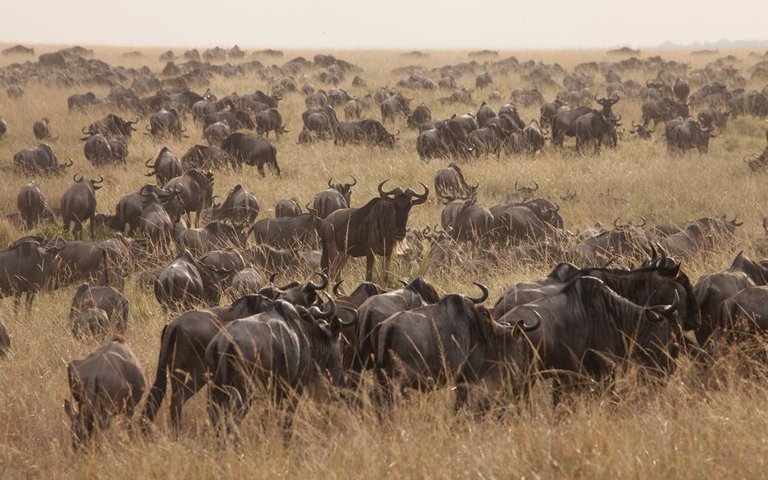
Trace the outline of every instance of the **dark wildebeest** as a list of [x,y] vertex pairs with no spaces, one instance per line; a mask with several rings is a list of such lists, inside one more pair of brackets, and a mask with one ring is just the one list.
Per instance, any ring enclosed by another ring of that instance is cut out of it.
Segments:
[[276,160],[277,150],[269,141],[260,138],[249,136],[236,131],[226,138],[222,144],[222,149],[234,158],[237,169],[242,170],[242,163],[257,167],[259,174],[264,178],[264,165],[267,164],[280,177],[280,169]]
[[430,109],[423,103],[416,107],[407,118],[406,125],[407,123],[408,128],[415,129],[419,129],[421,125],[432,122],[432,114]]
[[696,332],[697,341],[703,348],[709,340],[711,335],[720,327],[726,324],[721,316],[723,302],[740,291],[749,287],[760,286],[768,284],[768,266],[753,261],[740,252],[736,257],[730,267],[726,270],[702,276],[693,287],[698,302],[701,307],[701,315],[702,319],[700,328]]
[[621,124],[615,124],[603,115],[590,112],[577,118],[572,125],[576,140],[576,147],[578,152],[582,153],[586,144],[593,142],[595,146],[595,153],[599,153],[600,149],[603,144],[613,147],[617,147],[617,141],[616,126]]
[[366,119],[358,122],[354,122],[358,127],[361,137],[362,142],[370,145],[390,148],[394,148],[396,137],[399,133],[399,131],[394,134],[388,132],[380,121],[372,119]]
[[434,186],[436,194],[440,199],[448,198],[473,197],[479,185],[478,181],[474,187],[467,184],[464,178],[463,173],[458,165],[452,162],[445,168],[437,171],[434,180]]
[[668,121],[665,130],[665,134],[669,153],[683,153],[696,147],[699,153],[708,153],[709,139],[717,136],[712,134],[710,129],[704,128],[694,118],[689,118],[685,120],[679,119]]
[[219,147],[200,145],[195,145],[188,150],[180,159],[182,168],[187,170],[192,168],[209,169],[215,168],[219,169],[231,164],[233,168],[237,165],[235,159]]
[[228,323],[211,341],[206,349],[206,363],[212,374],[213,379],[209,395],[209,411],[211,423],[218,429],[225,425],[227,434],[242,420],[252,404],[255,394],[251,387],[254,382],[266,390],[276,408],[286,408],[286,416],[282,422],[283,429],[290,428],[293,414],[303,391],[325,381],[332,386],[340,386],[342,381],[339,344],[336,335],[339,330],[339,323],[332,320],[336,312],[335,303],[331,300],[325,312],[313,306],[307,310],[279,300],[269,311]]
[[181,213],[186,213],[188,224],[192,225],[190,212],[195,212],[195,227],[199,226],[199,221],[202,211],[211,207],[213,196],[213,188],[214,182],[213,175],[210,171],[204,172],[198,169],[190,169],[184,175],[173,178],[166,183],[163,189],[167,191],[180,191],[179,196],[182,206]]
[[485,127],[488,120],[497,116],[497,115],[493,108],[484,101],[480,106],[475,116],[479,128]]
[[84,140],[84,144],[83,148],[85,158],[95,166],[99,166],[110,163],[113,159],[113,156],[111,146],[107,137],[101,134],[95,134],[80,140]]
[[226,121],[232,131],[247,129],[248,130],[255,130],[256,126],[249,112],[242,109],[237,109],[233,110],[227,110],[211,113],[205,116],[203,123],[203,127],[205,128],[214,123]]
[[363,109],[361,102],[355,99],[351,99],[345,103],[344,108],[345,120],[350,121],[354,119],[358,120],[361,118]]
[[84,333],[82,329],[86,326],[80,320],[82,311],[88,308],[98,309],[105,313],[109,321],[105,327],[113,325],[121,334],[126,332],[128,323],[129,303],[123,294],[115,288],[106,286],[91,286],[87,283],[83,283],[77,290],[72,301],[69,314],[73,337],[78,338]]
[[213,278],[214,273],[207,267],[196,261],[189,252],[185,250],[178,255],[175,260],[162,269],[154,285],[154,291],[156,299],[165,310],[170,310],[174,308],[186,309],[200,303],[215,305],[219,302],[221,291],[218,279]]
[[276,202],[274,210],[276,218],[291,217],[295,217],[303,214],[300,206],[295,199],[291,198],[292,199],[281,199]]
[[17,196],[17,206],[21,219],[25,221],[27,229],[33,229],[39,221],[45,220],[55,224],[55,217],[53,212],[49,207],[39,187],[34,181],[21,188]]
[[540,118],[539,122],[542,127],[546,127],[550,125],[553,118],[563,107],[568,108],[567,104],[559,99],[552,102],[548,102],[544,104],[540,107]]
[[392,384],[396,383],[401,391],[407,388],[429,389],[457,382],[456,407],[466,405],[469,385],[487,380],[496,385],[504,384],[511,370],[519,377],[513,379],[513,390],[519,391],[524,383],[523,376],[527,368],[528,349],[521,333],[537,329],[539,322],[500,325],[494,321],[489,310],[479,305],[489,296],[487,288],[475,282],[483,293],[478,299],[456,294],[446,295],[435,304],[397,313],[386,320],[375,329],[372,338],[375,343],[375,370],[377,383],[384,389],[386,402],[391,404],[393,391]]
[[66,243],[58,252],[59,262],[58,272],[59,284],[63,285],[72,281],[81,280],[94,282],[99,281],[104,278],[106,266],[104,262],[105,258],[105,251],[99,244],[93,241],[74,240]]
[[555,376],[553,399],[556,405],[565,389],[584,389],[584,384],[577,384],[573,374],[586,376],[599,382],[610,381],[615,373],[615,362],[623,363],[630,360],[650,369],[665,372],[671,370],[679,349],[679,329],[675,315],[679,301],[676,292],[673,304],[642,307],[619,295],[599,279],[588,276],[577,276],[550,295],[530,303],[515,307],[496,321],[508,325],[540,323],[539,328],[525,333],[536,351],[534,362],[543,373]]
[[228,220],[234,223],[241,223],[245,222],[250,223],[254,222],[258,216],[260,209],[259,204],[255,196],[242,185],[238,184],[229,193],[223,203],[219,204],[214,204],[211,210],[211,218],[218,220]]
[[270,109],[256,113],[255,116],[256,130],[259,135],[263,135],[268,138],[269,132],[274,131],[278,140],[283,133],[288,133],[282,120],[282,117],[277,108],[270,108]]
[[95,240],[93,220],[96,209],[96,201],[95,192],[101,188],[100,184],[103,182],[103,177],[100,176],[99,180],[91,180],[81,175],[78,179],[76,174],[73,178],[75,184],[65,191],[60,200],[62,218],[65,232],[70,232],[70,223],[74,222],[73,236],[77,239],[82,239],[82,223],[90,219],[90,230],[91,238]]
[[63,173],[65,169],[73,165],[71,158],[68,164],[59,164],[57,158],[49,145],[41,144],[35,147],[24,149],[16,153],[13,158],[15,167],[21,170],[27,171],[31,173],[58,174]]
[[679,117],[686,118],[689,116],[689,109],[687,104],[678,102],[668,98],[647,102],[642,105],[643,128],[648,128],[651,122],[654,121],[654,129],[656,124],[669,121]]
[[10,352],[11,346],[11,340],[6,327],[5,323],[1,317],[0,320],[0,358],[4,357]]
[[730,112],[721,113],[716,107],[708,107],[698,112],[697,118],[703,128],[710,129],[716,128],[721,129],[725,129]]
[[145,381],[140,364],[121,336],[116,336],[112,341],[80,360],[74,360],[67,365],[67,374],[70,391],[70,397],[64,403],[65,410],[71,421],[73,437],[73,446],[76,451],[86,443],[93,434],[107,427],[112,416],[123,414],[128,418],[132,417],[134,409],[141,399],[145,388]]
[[727,105],[731,114],[734,118],[740,114],[744,114],[761,117],[768,117],[768,99],[760,92],[753,90],[754,91],[737,93],[731,96],[727,101]]
[[313,202],[313,208],[317,213],[318,217],[322,219],[326,218],[329,214],[338,209],[347,208],[351,207],[351,187],[356,185],[356,179],[352,177],[353,183],[333,183],[332,178],[328,180],[328,189],[315,195]]
[[166,109],[162,108],[150,116],[149,123],[147,127],[147,134],[157,139],[164,138],[170,136],[179,141],[183,137],[186,130],[183,126],[181,116],[175,108]]
[[410,113],[410,99],[400,94],[396,94],[391,96],[380,103],[380,109],[382,117],[382,122],[386,122],[391,119],[393,122],[396,117],[401,116],[407,117]]
[[232,132],[226,120],[224,121],[216,122],[209,125],[203,130],[203,138],[212,146],[220,146],[223,142]]
[[55,140],[55,139],[51,132],[49,127],[50,121],[48,118],[44,118],[35,122],[34,122],[32,127],[33,133],[36,139],[41,140]]
[[101,103],[93,92],[88,92],[84,94],[76,94],[70,95],[67,99],[68,110],[84,110],[89,107]]
[[150,157],[145,164],[146,167],[152,169],[152,171],[146,174],[147,177],[156,176],[157,184],[161,186],[166,184],[171,179],[182,175],[182,168],[181,163],[168,147],[163,147],[160,151],[153,164],[151,164],[152,160]]
[[132,126],[138,123],[138,119],[134,121],[127,121],[114,114],[109,114],[102,119],[93,123],[87,127],[82,129],[82,133],[86,135],[91,135],[100,134],[106,137],[124,137],[129,138],[134,130],[136,129]]
[[425,203],[429,192],[428,186],[421,183],[425,190],[424,194],[418,194],[409,188],[404,191],[399,187],[387,192],[381,190],[386,180],[378,185],[379,197],[371,200],[362,208],[350,208],[337,210],[329,215],[318,228],[323,250],[322,257],[323,272],[332,272],[330,276],[335,279],[345,264],[348,257],[366,257],[366,281],[372,280],[375,255],[384,255],[384,282],[386,283],[392,254],[396,245],[405,238],[405,232],[408,215],[412,206]]
[[683,103],[687,102],[688,95],[690,94],[690,86],[687,80],[682,77],[678,77],[675,82],[673,86],[673,91],[679,102]]
[[253,232],[254,238],[256,244],[265,244],[277,248],[286,248],[293,249],[304,246],[314,247],[317,243],[317,235],[315,227],[315,222],[319,220],[316,215],[313,209],[310,213],[289,217],[270,218],[258,220],[250,228],[248,233]]
[[46,291],[56,287],[58,264],[58,252],[66,242],[60,241],[54,246],[45,247],[35,239],[23,239],[7,249],[0,252],[0,298],[14,295],[14,315],[18,315],[18,310],[22,295],[26,294],[26,301],[27,313],[31,312],[32,303],[36,294],[41,291]]

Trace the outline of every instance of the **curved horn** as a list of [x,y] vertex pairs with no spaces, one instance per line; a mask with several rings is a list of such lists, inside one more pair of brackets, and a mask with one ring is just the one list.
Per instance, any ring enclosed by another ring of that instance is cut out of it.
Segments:
[[554,204],[556,208],[554,211],[556,213],[558,213],[560,211],[560,207],[558,203],[556,202],[554,202]]
[[619,228],[621,226],[618,223],[618,221],[620,217],[618,217],[613,221],[613,225],[615,228]]
[[329,178],[329,179],[327,183],[329,188],[332,188],[332,183],[333,177]]
[[653,244],[649,242],[651,251],[651,257],[649,261],[651,265],[652,264],[656,261],[658,257],[657,252]]
[[68,164],[62,164],[62,168],[63,167],[67,168],[72,166],[74,162],[73,161],[70,157]]
[[476,282],[471,282],[476,286],[481,289],[482,293],[480,297],[472,298],[474,297],[466,297],[471,301],[476,304],[480,304],[487,300],[488,296],[489,296],[489,292],[488,288],[484,285],[480,283]]
[[677,310],[680,301],[679,294],[677,290],[675,290],[674,296],[672,304],[668,305],[662,305],[651,307],[651,310],[665,317],[673,313]]
[[337,315],[336,320],[341,327],[348,327],[353,325],[357,323],[359,318],[358,314],[357,309],[347,306],[342,306],[337,308],[341,310],[346,310],[352,312],[353,316],[351,320],[345,322]]
[[388,182],[388,179],[379,184],[378,187],[378,191],[381,197],[384,198],[389,198],[389,196],[393,194],[395,190],[387,191],[386,192],[382,190],[383,185],[387,182]]
[[322,284],[316,284],[310,281],[305,288],[309,291],[313,291],[322,290],[328,286],[329,280],[328,276],[324,273],[320,272],[316,272],[322,279]]
[[145,166],[149,168],[153,168],[154,170],[154,165],[150,165],[150,162],[154,161],[152,160],[154,159],[150,158],[145,162]]
[[276,272],[272,274],[271,274],[268,279],[269,283],[274,285],[275,284],[275,280],[276,278],[279,274],[280,273]]
[[339,280],[332,288],[332,290],[333,294],[337,297],[343,296],[343,293],[340,292],[340,287],[344,280]]
[[534,187],[532,190],[533,192],[537,191],[539,188],[539,184],[534,180],[535,189]]
[[335,316],[336,312],[336,304],[334,300],[329,296],[323,292],[328,301],[328,309],[325,311],[321,311],[317,306],[313,306],[309,307],[308,311],[311,316],[316,320],[321,319],[327,319]]
[[351,177],[353,181],[351,184],[348,185],[351,187],[356,185],[357,181],[355,177],[354,176]]
[[524,332],[528,332],[536,329],[540,326],[542,322],[542,318],[538,311],[534,310],[532,310],[535,315],[537,319],[535,323],[528,325],[523,321],[522,323],[522,327],[521,327]]
[[73,181],[77,183],[79,183],[83,178],[83,177],[80,173],[80,177],[78,180],[78,174],[74,174],[73,177]]
[[99,184],[103,183],[104,180],[102,175],[99,175],[99,180],[93,180],[91,181],[95,184]]
[[425,203],[427,199],[429,193],[429,189],[424,183],[420,182],[419,182],[425,190],[424,194],[420,194],[413,192],[413,196],[418,200],[412,201],[412,205],[417,205]]

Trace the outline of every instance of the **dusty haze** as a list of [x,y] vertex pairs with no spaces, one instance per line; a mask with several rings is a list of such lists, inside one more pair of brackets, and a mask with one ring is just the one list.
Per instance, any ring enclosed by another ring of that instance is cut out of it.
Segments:
[[0,42],[144,46],[230,45],[237,44],[244,47],[343,48],[377,47],[382,48],[594,48],[624,45],[655,46],[667,40],[679,44],[715,41],[723,38],[765,40],[764,20],[768,12],[768,2],[749,0],[718,2],[707,0],[645,0],[641,2],[619,2],[604,0],[521,2],[490,0],[483,2],[419,2],[392,0],[384,3],[346,0],[290,2],[263,2],[224,0],[201,5],[180,0],[134,0],[117,4],[84,0],[41,0],[31,4],[17,1],[5,5],[0,20]]

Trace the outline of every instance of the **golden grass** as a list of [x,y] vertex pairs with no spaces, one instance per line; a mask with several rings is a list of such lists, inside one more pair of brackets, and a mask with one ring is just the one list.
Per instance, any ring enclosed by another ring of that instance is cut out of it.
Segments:
[[[684,478],[737,478],[761,476],[765,470],[768,383],[764,371],[747,377],[727,359],[706,372],[685,361],[665,386],[649,390],[627,377],[621,386],[626,399],[617,406],[601,398],[578,402],[570,415],[554,416],[544,388],[522,413],[480,420],[453,412],[450,390],[416,396],[396,409],[391,420],[380,426],[370,408],[354,411],[345,406],[302,403],[292,439],[286,443],[275,422],[262,423],[252,414],[244,421],[242,450],[220,445],[208,428],[203,394],[186,404],[182,438],[172,438],[164,408],[156,435],[146,438],[132,436],[123,428],[111,428],[101,445],[75,456],[71,451],[68,421],[61,406],[66,393],[65,364],[93,350],[98,343],[72,340],[66,315],[75,286],[44,295],[35,304],[32,316],[13,319],[10,299],[0,305],[12,337],[13,351],[0,367],[0,477],[142,478],[155,477],[237,478],[277,476],[291,478],[401,477]],[[560,202],[567,229],[643,216],[655,224],[726,213],[746,220],[734,243],[683,265],[693,278],[727,266],[740,248],[752,253],[751,239],[762,236],[761,221],[768,198],[763,175],[750,174],[741,160],[745,154],[762,150],[764,121],[740,117],[711,143],[709,155],[669,156],[662,141],[642,142],[626,133],[617,150],[607,150],[599,157],[557,152],[548,147],[537,157],[481,158],[463,166],[467,178],[481,181],[480,204],[500,203],[516,181],[540,183],[540,194]],[[216,174],[216,193],[223,193],[237,183],[248,185],[262,204],[262,217],[271,216],[276,199],[295,196],[305,204],[329,179],[355,175],[360,181],[353,191],[353,203],[359,205],[376,194],[376,183],[388,177],[391,184],[416,187],[419,180],[429,185],[444,161],[420,162],[415,151],[416,134],[399,121],[400,139],[394,151],[323,144],[303,148],[295,143],[305,102],[299,94],[289,94],[279,107],[291,132],[276,144],[283,177],[259,178],[254,168]],[[66,96],[86,88],[52,89],[29,84],[25,98],[16,102],[0,94],[0,114],[8,121],[9,132],[0,142],[0,165],[5,179],[0,184],[0,212],[13,213],[17,188],[31,179],[10,170],[14,152],[36,144],[30,124],[45,116],[60,139],[52,144],[59,159],[74,158],[73,172],[105,176],[105,188],[97,193],[100,212],[112,211],[117,199],[145,182],[143,163],[163,146],[142,135],[143,121],[129,146],[129,166],[94,170],[82,155],[79,129],[108,112],[67,113]],[[128,340],[151,382],[164,318],[152,295],[133,286],[126,291],[131,304]],[[399,80],[389,72],[394,67],[417,62],[432,67],[468,60],[464,52],[433,52],[426,59],[407,59],[392,51],[342,51],[333,53],[364,68],[368,89],[344,87],[355,96]],[[551,268],[551,264],[523,265],[502,256],[500,265],[481,279],[497,296],[513,282],[538,277]],[[571,68],[581,61],[614,59],[596,51],[501,52]],[[434,100],[446,92],[412,92],[414,103],[427,102],[436,118],[474,110],[487,92],[474,92],[475,107],[441,106]],[[123,59],[121,49],[95,48],[97,57],[115,65],[162,67],[157,58],[161,50],[145,50],[145,59]],[[220,95],[268,88],[266,83],[253,77],[216,78],[210,87]],[[472,277],[458,268],[448,272],[426,273],[445,291],[473,292]],[[441,207],[433,198],[413,210],[409,225],[422,227],[439,223]],[[69,176],[36,179],[53,207],[71,181]],[[623,99],[615,108],[626,120],[639,119],[640,101]],[[681,51],[655,52],[699,67],[709,60]],[[506,99],[520,77],[494,78],[494,86]],[[191,139],[167,144],[178,155],[201,138],[190,122]],[[351,262],[345,275],[350,284],[363,278],[362,262]],[[0,240],[7,241],[23,234],[0,219]],[[538,118],[537,108],[521,109],[523,119]],[[754,62],[742,51],[735,52],[744,68]],[[299,54],[311,58],[313,52],[287,52],[279,64]],[[576,189],[576,200],[564,204],[559,197]],[[398,273],[406,277],[419,267],[397,266]],[[642,82],[652,75],[635,71],[633,77]],[[458,83],[474,87],[474,78],[464,77]],[[98,95],[107,94],[103,88],[92,88]],[[0,58],[3,65],[16,60]],[[555,91],[543,92],[551,100]],[[367,114],[379,119],[378,110]]]

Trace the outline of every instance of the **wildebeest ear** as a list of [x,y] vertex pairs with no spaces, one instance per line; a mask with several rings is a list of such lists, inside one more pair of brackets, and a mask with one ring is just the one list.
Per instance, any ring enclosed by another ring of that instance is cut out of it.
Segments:
[[675,264],[671,267],[666,268],[666,267],[660,265],[659,270],[660,275],[673,278],[677,277],[679,273],[681,264],[679,263],[673,263]]

